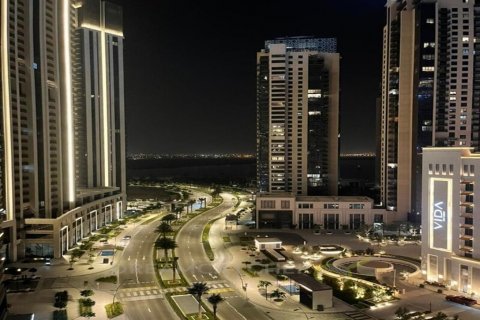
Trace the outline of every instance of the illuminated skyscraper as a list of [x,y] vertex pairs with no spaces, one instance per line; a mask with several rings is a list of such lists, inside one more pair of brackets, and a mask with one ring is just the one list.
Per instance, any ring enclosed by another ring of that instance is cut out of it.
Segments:
[[473,153],[473,148],[459,147],[450,147],[446,148],[423,148],[423,163],[422,224],[422,270],[425,280],[441,283],[451,289],[470,296],[477,295],[480,289],[480,243],[474,239],[480,237],[479,219],[480,209],[480,202],[477,195],[480,182],[478,171],[480,164],[480,153]]
[[98,0],[48,0],[38,1],[17,0],[1,2],[1,50],[2,156],[1,178],[2,186],[2,226],[7,229],[8,255],[12,260],[26,255],[58,257],[87,235],[101,226],[123,215],[125,196],[125,167],[122,10],[116,5]]
[[282,38],[265,42],[265,48],[257,53],[257,183],[259,191],[277,193],[289,192],[301,195],[336,195],[338,186],[339,116],[339,55],[336,51],[336,38],[314,38],[296,37],[294,38]]
[[433,146],[446,146],[455,147],[464,146],[478,148],[480,127],[480,65],[478,44],[480,16],[478,1],[456,0],[423,0],[419,1],[407,0],[388,0],[387,5],[387,22],[384,30],[382,88],[381,129],[381,153],[380,178],[382,203],[389,210],[396,212],[395,220],[407,220],[407,213],[413,213],[415,217],[421,210],[422,147]]

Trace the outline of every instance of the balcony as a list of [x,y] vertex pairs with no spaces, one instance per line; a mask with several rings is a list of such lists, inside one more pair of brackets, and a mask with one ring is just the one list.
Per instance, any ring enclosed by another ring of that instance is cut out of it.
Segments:
[[460,224],[459,227],[463,229],[473,229],[473,225],[471,224]]
[[459,250],[463,252],[473,252],[473,248],[469,246],[465,246],[464,245],[460,246]]
[[459,239],[464,241],[473,240],[473,236],[464,234],[462,234]]

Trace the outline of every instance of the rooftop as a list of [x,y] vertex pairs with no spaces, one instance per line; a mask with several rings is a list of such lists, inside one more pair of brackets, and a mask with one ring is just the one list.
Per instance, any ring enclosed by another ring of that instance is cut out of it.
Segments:
[[280,239],[272,237],[257,237],[259,238],[255,238],[255,242],[256,241],[260,243],[266,243],[279,242],[281,243],[282,241]]
[[299,285],[304,287],[312,291],[322,291],[329,290],[333,289],[329,286],[316,280],[315,278],[309,275],[299,272],[301,273],[287,274],[288,277]]

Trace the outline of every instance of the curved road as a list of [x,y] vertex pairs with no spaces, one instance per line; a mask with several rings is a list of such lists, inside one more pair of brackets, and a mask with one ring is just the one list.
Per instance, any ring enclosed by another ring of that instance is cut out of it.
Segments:
[[118,264],[119,280],[119,286],[116,295],[116,299],[122,301],[126,313],[129,319],[151,319],[160,316],[165,317],[165,319],[177,319],[178,317],[172,309],[164,296],[161,288],[157,282],[153,264],[153,247],[158,235],[154,230],[160,224],[158,219],[145,225],[140,225],[135,229],[131,239],[125,248]]
[[[228,281],[222,278],[207,257],[203,248],[201,237],[204,226],[211,220],[224,215],[232,210],[235,203],[231,200],[235,198],[232,194],[222,193],[221,195],[224,201],[221,205],[206,212],[196,217],[185,224],[178,234],[176,239],[178,246],[177,252],[178,260],[178,265],[184,276],[189,283],[196,282],[206,282],[209,287],[214,288],[219,287],[223,289]],[[252,304],[244,299],[242,294],[239,295],[234,292],[221,293],[227,300],[218,310],[218,315],[220,319],[239,320],[253,319],[258,320],[272,320],[259,310]]]

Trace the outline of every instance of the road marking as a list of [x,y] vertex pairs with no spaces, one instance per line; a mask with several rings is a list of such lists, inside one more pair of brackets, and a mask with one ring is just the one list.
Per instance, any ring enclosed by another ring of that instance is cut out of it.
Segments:
[[234,307],[227,301],[225,301],[234,311],[235,309],[235,312],[239,315],[245,320],[247,320],[247,318],[242,314]]
[[130,261],[130,256],[128,256],[128,261]]
[[195,274],[191,275],[196,279],[194,280],[198,280],[197,276]]
[[145,258],[147,257],[143,256],[143,260],[147,259]]
[[139,283],[138,268],[138,259],[136,259],[135,262],[135,271],[137,283]]
[[148,308],[148,311],[151,313],[152,312],[150,308]]

